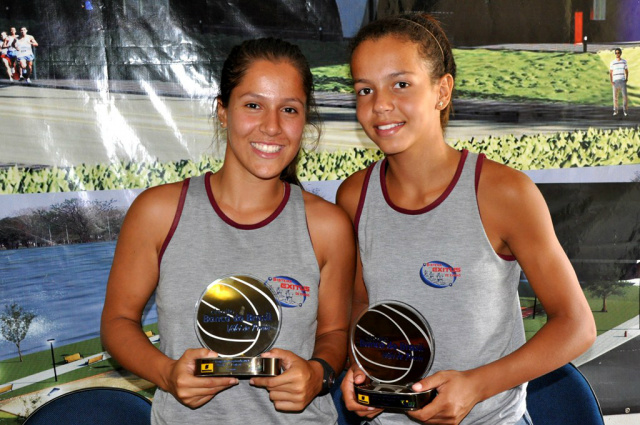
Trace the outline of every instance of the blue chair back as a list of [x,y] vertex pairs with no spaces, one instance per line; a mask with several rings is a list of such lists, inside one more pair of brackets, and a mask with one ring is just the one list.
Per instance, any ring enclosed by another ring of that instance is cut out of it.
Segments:
[[604,421],[598,400],[591,386],[585,377],[573,364],[569,363],[556,370],[542,376],[529,382],[527,389],[527,408],[534,424],[535,425],[604,425]]
[[151,402],[143,396],[125,389],[109,387],[93,387],[73,391],[59,396],[38,407],[26,420],[23,425],[46,425],[54,424],[77,425],[151,425]]
[[360,417],[347,409],[344,402],[342,398],[342,392],[340,386],[346,374],[346,371],[342,371],[342,372],[337,378],[334,384],[330,390],[331,395],[337,411],[338,413],[338,425],[358,425],[363,421]]

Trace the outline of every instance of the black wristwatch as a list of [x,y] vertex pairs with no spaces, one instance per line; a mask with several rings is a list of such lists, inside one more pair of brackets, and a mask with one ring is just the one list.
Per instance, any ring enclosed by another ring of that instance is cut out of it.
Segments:
[[319,395],[324,395],[328,393],[335,381],[335,371],[328,362],[323,359],[314,357],[308,360],[311,361],[315,361],[321,364],[323,371],[323,376],[322,389]]

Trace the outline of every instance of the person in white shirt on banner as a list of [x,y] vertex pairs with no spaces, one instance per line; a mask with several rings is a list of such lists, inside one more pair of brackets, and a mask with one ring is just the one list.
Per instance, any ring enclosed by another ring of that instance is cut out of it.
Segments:
[[613,114],[615,117],[618,113],[618,92],[622,92],[623,102],[623,112],[624,116],[628,116],[628,111],[627,107],[628,105],[627,88],[628,74],[629,76],[627,61],[621,58],[622,52],[621,48],[616,48],[615,51],[616,58],[610,64],[610,79],[613,90]]
[[33,60],[36,58],[32,47],[37,47],[38,43],[33,36],[27,34],[27,28],[23,26],[20,30],[21,35],[13,42],[13,46],[17,49],[17,58],[19,62],[20,72],[20,81],[25,81],[29,84],[31,82],[30,78],[33,70]]

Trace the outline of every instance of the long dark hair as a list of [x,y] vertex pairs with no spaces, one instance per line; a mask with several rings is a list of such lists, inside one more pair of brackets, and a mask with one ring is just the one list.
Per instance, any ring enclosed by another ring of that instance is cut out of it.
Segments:
[[[437,20],[425,13],[411,12],[388,17],[374,21],[361,28],[350,44],[350,52],[351,58],[355,49],[363,42],[367,40],[374,40],[391,35],[410,41],[416,44],[421,55],[428,67],[432,81],[436,81],[448,73],[455,79],[456,73],[456,65],[448,38]],[[453,108],[451,101],[447,106],[440,111],[440,123],[443,130],[446,126]]]
[[[233,89],[239,85],[247,70],[255,61],[264,60],[275,62],[286,62],[292,65],[300,75],[306,97],[305,113],[306,124],[312,126],[316,132],[315,143],[316,145],[321,135],[320,120],[315,101],[314,93],[313,78],[308,62],[298,46],[277,38],[270,37],[247,40],[238,45],[234,46],[225,61],[222,68],[219,83],[219,92],[216,99],[220,101],[223,107],[227,108]],[[296,172],[302,148],[287,167],[282,171],[280,176],[281,180],[300,185]]]

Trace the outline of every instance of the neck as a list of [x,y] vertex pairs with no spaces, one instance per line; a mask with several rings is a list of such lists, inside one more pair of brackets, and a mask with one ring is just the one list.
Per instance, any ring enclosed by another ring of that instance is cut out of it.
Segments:
[[241,224],[252,224],[260,222],[270,216],[278,207],[283,200],[284,192],[284,183],[278,178],[264,180],[256,177],[238,174],[223,166],[220,170],[211,176],[211,188],[217,204],[228,217]]
[[280,205],[282,199],[284,183],[278,178],[266,179],[263,180],[252,175],[241,174],[235,173],[223,166],[220,170],[211,177],[212,189],[217,202],[226,204],[232,207],[239,212],[246,210],[260,209],[264,205]]
[[409,209],[419,209],[434,201],[447,188],[456,172],[460,157],[460,152],[450,147],[442,139],[442,143],[421,143],[422,149],[388,156],[387,170],[385,178],[389,195],[394,203],[401,207]]
[[238,175],[223,166],[219,171],[211,176],[211,190],[218,205],[225,215],[237,223],[244,224],[253,224],[261,222],[270,216],[280,205],[284,196],[284,183],[278,178],[263,180],[252,176]]

